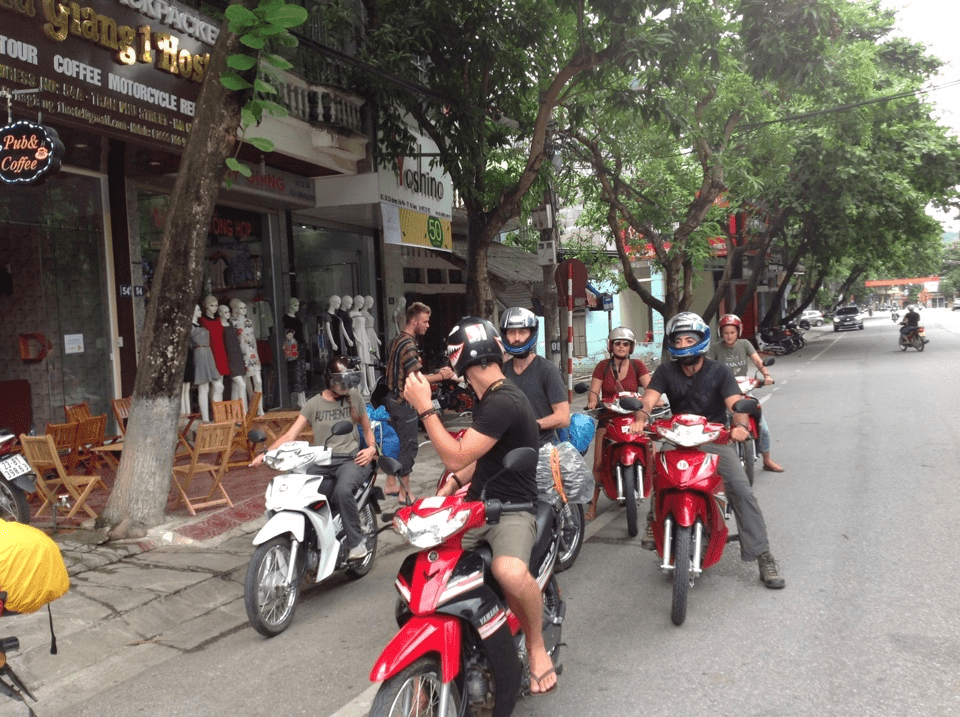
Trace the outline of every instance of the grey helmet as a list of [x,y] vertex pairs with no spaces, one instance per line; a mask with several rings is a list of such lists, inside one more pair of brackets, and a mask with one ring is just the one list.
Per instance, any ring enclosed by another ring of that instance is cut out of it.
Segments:
[[[539,320],[533,312],[525,308],[519,307],[512,307],[502,314],[500,324],[500,331],[505,351],[516,358],[522,359],[527,357],[537,342],[539,326]],[[529,329],[531,334],[528,340],[519,346],[513,346],[505,339],[508,329]]]
[[613,329],[608,336],[607,348],[609,353],[613,354],[613,342],[616,340],[626,340],[630,342],[630,354],[632,354],[636,346],[636,341],[634,333],[629,328],[621,326]]

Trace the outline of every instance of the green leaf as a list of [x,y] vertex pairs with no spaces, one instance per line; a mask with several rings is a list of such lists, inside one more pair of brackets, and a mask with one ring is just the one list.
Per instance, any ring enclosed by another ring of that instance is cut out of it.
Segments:
[[274,102],[267,100],[262,100],[263,110],[272,116],[280,118],[290,116],[287,108]]
[[309,14],[305,8],[294,5],[285,5],[274,12],[270,12],[266,19],[272,24],[287,28],[297,27],[305,23]]
[[261,151],[268,152],[272,152],[275,146],[273,142],[267,139],[259,137],[253,137],[245,140],[245,141]]
[[240,36],[240,43],[245,45],[253,49],[260,50],[265,46],[265,41],[263,38],[250,34]]
[[273,86],[266,82],[260,79],[256,79],[254,82],[254,89],[258,92],[262,94],[277,94],[277,90]]
[[280,56],[272,53],[265,53],[260,57],[267,63],[273,67],[282,70],[291,70],[293,67],[292,63]]
[[220,81],[228,90],[237,91],[248,89],[252,87],[251,83],[241,77],[233,72],[226,72],[220,77]]
[[249,177],[252,176],[252,169],[246,164],[241,162],[234,157],[226,158],[226,163],[229,168],[245,177]]
[[297,47],[299,43],[296,37],[289,33],[286,33],[275,36],[274,42],[284,47],[291,48]]
[[245,71],[254,67],[257,63],[257,58],[253,56],[245,54],[230,54],[227,59],[227,65],[231,68],[240,71]]
[[259,20],[255,14],[244,6],[238,4],[234,4],[228,6],[224,14],[230,21],[246,25],[258,24]]
[[244,128],[250,127],[258,122],[258,119],[255,114],[245,107],[241,109],[241,126]]

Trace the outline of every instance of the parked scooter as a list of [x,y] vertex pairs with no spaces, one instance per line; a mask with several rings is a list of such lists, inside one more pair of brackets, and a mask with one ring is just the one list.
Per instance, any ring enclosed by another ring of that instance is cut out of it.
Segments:
[[765,353],[777,355],[786,355],[795,351],[798,347],[792,336],[778,327],[766,326],[761,326],[756,335],[756,339],[760,350]]
[[[756,464],[758,459],[758,444],[760,425],[762,414],[760,403],[754,399],[755,407],[747,414],[750,437],[746,440],[737,444],[738,453],[751,487],[754,482]],[[752,391],[765,385],[758,370],[753,377],[737,377],[737,382],[741,392],[745,398],[753,399]],[[776,360],[772,357],[768,357],[763,362],[764,367],[773,365]]]
[[0,518],[26,524],[30,523],[30,509],[26,496],[36,490],[36,478],[31,467],[21,454],[11,452],[17,440],[15,434],[5,429],[0,431]]
[[[360,525],[369,553],[361,560],[348,560],[349,546],[345,544],[340,511],[331,501],[336,468],[344,460],[353,460],[349,454],[334,454],[327,446],[311,447],[306,441],[292,441],[266,453],[263,463],[282,473],[272,479],[266,490],[267,522],[253,539],[256,547],[247,570],[244,586],[244,602],[249,621],[256,631],[267,637],[275,636],[287,628],[293,619],[301,587],[317,584],[337,571],[342,571],[351,579],[359,579],[369,573],[376,554],[378,535],[376,513],[380,513],[379,502],[384,500],[382,490],[374,485],[378,468],[397,476],[402,469],[398,461],[384,455],[370,463],[368,476],[355,493],[360,515]],[[355,429],[351,421],[340,421],[333,426],[332,435],[346,435]],[[266,441],[265,433],[254,429],[247,435],[254,444]]]
[[899,346],[901,350],[905,352],[908,348],[913,348],[920,352],[924,350],[924,345],[930,341],[925,338],[925,330],[923,326],[917,326],[911,331],[905,333],[901,333],[899,337]]
[[[593,411],[604,410],[619,414],[607,421],[601,448],[601,484],[607,497],[625,508],[628,536],[634,537],[639,533],[638,502],[649,496],[652,485],[652,467],[653,445],[648,435],[631,433],[630,426],[633,422],[634,413],[639,407],[639,400],[636,394],[624,392],[619,395],[615,401],[603,403],[603,409],[598,408]],[[590,390],[588,383],[579,383],[573,389],[578,393],[584,393]],[[659,418],[662,414],[659,410],[654,410]]]
[[[558,512],[545,502],[504,505],[498,500],[470,502],[459,496],[425,498],[397,511],[393,527],[420,552],[407,556],[400,569],[395,585],[402,599],[396,612],[400,630],[387,646],[371,671],[370,680],[382,682],[373,703],[369,717],[461,716],[492,708],[493,717],[510,716],[518,698],[529,694],[530,674],[524,639],[517,617],[510,611],[490,571],[492,552],[487,544],[466,552],[461,541],[467,530],[498,521],[503,513],[536,510],[537,535],[529,566],[543,594],[543,634],[545,646],[560,674],[558,659],[565,608],[553,571],[558,549]],[[503,470],[534,470],[538,453],[530,448],[517,448],[506,455]]]
[[[725,497],[723,480],[717,470],[719,459],[717,455],[698,450],[698,446],[713,442],[723,443],[729,441],[729,431],[721,424],[708,422],[704,417],[680,413],[667,420],[656,421],[646,429],[676,448],[657,453],[655,483],[655,517],[653,529],[657,552],[662,558],[661,570],[673,574],[671,618],[675,625],[683,624],[686,616],[688,590],[703,570],[719,561],[728,540],[728,531],[725,520],[729,517],[729,505]],[[750,413],[755,399],[741,399],[733,406],[736,413]]]

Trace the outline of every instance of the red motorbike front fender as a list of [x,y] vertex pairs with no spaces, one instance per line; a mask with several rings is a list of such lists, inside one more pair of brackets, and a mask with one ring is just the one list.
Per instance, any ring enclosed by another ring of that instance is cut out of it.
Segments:
[[702,517],[703,523],[709,525],[707,518],[707,505],[705,495],[693,492],[688,491],[665,494],[663,500],[659,500],[661,510],[657,512],[658,520],[662,525],[662,516],[672,515],[677,525],[686,527],[694,525],[698,516]]
[[459,620],[450,616],[433,614],[425,617],[414,616],[404,624],[379,657],[370,674],[370,681],[379,682],[390,678],[424,655],[435,652],[440,656],[443,683],[447,683],[455,678],[459,671],[461,639],[461,626]]

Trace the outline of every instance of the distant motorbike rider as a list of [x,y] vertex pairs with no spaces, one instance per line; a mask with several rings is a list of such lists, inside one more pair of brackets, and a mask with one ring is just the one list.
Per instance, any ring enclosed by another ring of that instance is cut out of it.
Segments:
[[919,326],[919,322],[921,317],[913,305],[907,307],[907,312],[901,321],[901,325],[900,332],[901,336],[905,337],[912,333]]
[[[745,441],[749,436],[745,415],[733,412],[733,405],[742,397],[731,368],[722,363],[706,357],[710,344],[710,329],[700,316],[691,312],[681,312],[670,319],[665,328],[668,349],[673,361],[662,364],[657,368],[642,398],[642,407],[636,414],[631,430],[636,433],[642,432],[661,394],[667,394],[673,414],[688,413],[703,416],[710,422],[725,423],[728,411],[734,416],[730,436],[733,441]],[[719,456],[718,470],[723,479],[725,492],[734,510],[739,530],[741,555],[742,560],[757,560],[761,579],[766,588],[784,588],[785,582],[770,551],[765,522],[757,500],[753,493],[735,448],[729,444],[714,444],[702,445],[699,449]]]

